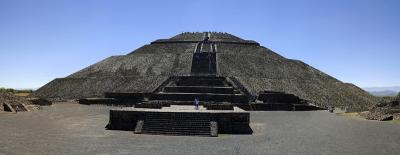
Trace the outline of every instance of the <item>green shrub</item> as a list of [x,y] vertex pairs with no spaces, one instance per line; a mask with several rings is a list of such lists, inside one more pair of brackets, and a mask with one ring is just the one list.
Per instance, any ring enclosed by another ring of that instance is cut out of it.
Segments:
[[10,88],[0,88],[0,92],[6,93],[4,92],[9,93],[15,93],[13,94],[18,93],[31,93],[34,91],[30,89],[22,90],[17,90]]

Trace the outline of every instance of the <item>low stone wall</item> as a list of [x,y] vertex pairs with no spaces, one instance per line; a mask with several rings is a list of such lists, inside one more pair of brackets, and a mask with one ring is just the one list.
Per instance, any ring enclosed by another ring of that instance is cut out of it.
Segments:
[[133,107],[138,108],[146,108],[157,109],[161,109],[163,107],[170,107],[171,103],[170,105],[170,102],[164,101],[148,101],[150,102],[146,102],[135,104],[135,106]]
[[94,104],[111,105],[119,104],[120,102],[118,100],[111,98],[87,98],[83,99],[80,99],[78,100],[79,104],[83,104],[88,105]]
[[262,103],[253,103],[255,104],[250,104],[250,106],[251,110],[262,111],[282,111],[280,110],[287,111],[291,111],[293,110],[292,105],[293,104],[281,103],[268,103],[270,104]]
[[262,101],[265,103],[291,103],[296,104],[300,103],[300,98],[292,94],[289,94],[282,92],[264,91],[259,93],[258,100]]
[[216,113],[215,115],[216,121],[218,124],[218,133],[227,134],[252,134],[253,132],[249,125],[250,123],[250,114],[248,113]]
[[114,110],[110,110],[109,122],[106,128],[110,130],[119,130],[134,131],[137,121],[144,116],[144,112],[138,112],[126,111]]
[[207,110],[234,110],[234,108],[232,104],[228,103],[210,103],[203,105],[205,106]]
[[52,105],[52,102],[48,100],[40,98],[28,98],[26,99],[32,103],[30,104],[44,106],[48,106]]
[[[211,121],[217,122],[218,129],[218,133],[231,134],[252,134],[252,130],[249,125],[250,121],[250,113],[244,112],[243,113],[239,112],[231,112],[233,113],[225,112],[220,113],[216,112],[210,112],[211,117]],[[145,116],[146,111],[132,111],[114,110],[110,110],[110,117],[109,122],[106,128],[110,130],[121,130],[134,131],[136,127],[138,120],[143,120]],[[174,113],[173,111],[169,113]]]

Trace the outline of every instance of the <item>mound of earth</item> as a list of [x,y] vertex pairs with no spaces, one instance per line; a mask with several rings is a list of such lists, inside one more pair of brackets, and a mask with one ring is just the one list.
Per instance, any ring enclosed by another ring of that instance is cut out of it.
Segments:
[[19,111],[30,111],[36,108],[34,107],[36,106],[31,105],[31,102],[27,100],[23,97],[16,96],[10,93],[0,92],[0,111],[18,112]]
[[361,113],[361,115],[367,119],[371,120],[388,121],[386,120],[400,119],[400,101],[398,100],[393,100],[395,101],[383,102],[379,103],[370,108],[369,111]]

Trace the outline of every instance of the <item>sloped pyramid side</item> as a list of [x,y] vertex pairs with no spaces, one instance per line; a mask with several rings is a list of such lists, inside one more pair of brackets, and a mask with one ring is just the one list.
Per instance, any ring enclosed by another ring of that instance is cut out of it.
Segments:
[[99,62],[77,72],[65,78],[59,78],[52,81],[34,92],[34,96],[46,98],[63,99],[70,99],[90,97],[102,97],[105,92],[115,91],[118,92],[150,92],[172,75],[186,75],[190,74],[190,70],[192,58],[192,52],[195,48],[195,44],[152,44],[150,45],[146,45],[127,55],[121,56],[113,56]]
[[322,107],[332,106],[346,108],[351,111],[355,111],[364,110],[378,101],[378,99],[354,85],[344,83],[306,64],[298,60],[287,59],[264,47],[252,45],[242,45],[220,44],[217,56],[218,67],[219,73],[223,76],[235,76],[251,93],[255,95],[262,91],[268,90],[271,91],[279,91],[294,94],[304,99],[310,100],[315,104]]

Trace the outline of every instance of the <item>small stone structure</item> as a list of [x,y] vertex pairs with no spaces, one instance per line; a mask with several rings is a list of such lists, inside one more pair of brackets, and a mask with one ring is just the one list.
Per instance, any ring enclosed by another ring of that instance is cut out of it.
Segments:
[[252,130],[249,125],[250,121],[250,113],[236,107],[232,110],[208,110],[201,106],[199,110],[195,110],[193,106],[179,106],[175,105],[170,107],[163,107],[160,109],[136,108],[127,108],[110,110],[110,119],[106,129],[115,130],[124,130],[133,131],[137,134],[155,134],[178,135],[211,136],[218,136],[218,133],[231,134],[251,134]]

